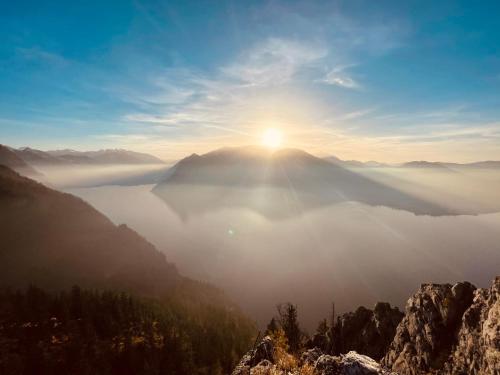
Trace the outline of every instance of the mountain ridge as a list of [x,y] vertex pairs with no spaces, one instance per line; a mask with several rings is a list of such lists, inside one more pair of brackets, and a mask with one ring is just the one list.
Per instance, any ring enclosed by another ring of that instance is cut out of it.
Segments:
[[10,168],[20,173],[21,174],[35,177],[41,175],[40,173],[18,156],[14,149],[4,145],[0,145],[0,164]]
[[18,156],[26,162],[33,165],[48,166],[73,165],[84,164],[96,165],[117,164],[166,164],[162,160],[152,155],[123,149],[105,149],[94,151],[78,151],[69,149],[44,151],[33,149],[29,147],[18,148],[13,150]]
[[201,155],[193,154],[181,160],[172,167],[170,174],[153,188],[153,192],[161,198],[182,217],[195,213],[214,210],[218,207],[243,207],[252,209],[270,218],[283,217],[300,212],[341,202],[354,201],[375,206],[383,206],[410,211],[416,214],[441,215],[456,214],[453,210],[439,206],[385,185],[360,174],[297,149],[280,149],[272,152],[263,148],[255,147],[237,147],[220,149]]

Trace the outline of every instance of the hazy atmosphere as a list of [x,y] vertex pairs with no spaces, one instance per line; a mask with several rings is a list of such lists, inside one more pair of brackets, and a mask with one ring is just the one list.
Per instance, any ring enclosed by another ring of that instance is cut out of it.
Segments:
[[[320,208],[294,216],[272,220],[249,208],[222,207],[183,218],[152,193],[153,185],[133,186],[114,186],[64,189],[85,199],[117,223],[126,223],[150,240],[174,262],[182,272],[198,279],[209,281],[223,288],[261,325],[265,325],[279,302],[292,301],[298,304],[306,326],[312,330],[318,320],[327,315],[333,300],[340,311],[349,311],[360,305],[370,306],[381,299],[403,307],[408,294],[423,282],[449,282],[469,280],[477,285],[487,285],[500,268],[500,216],[498,212],[500,205],[500,170],[470,172],[460,177],[434,172],[433,178],[443,189],[429,188],[433,181],[425,181],[429,198],[448,203],[449,207],[462,207],[488,213],[473,215],[441,216],[416,215],[410,212],[382,207],[372,207],[354,202],[341,203]],[[408,184],[426,172],[404,170],[395,176]],[[447,192],[451,184],[455,186],[458,178],[463,179],[463,191],[454,190],[450,197]],[[387,179],[394,179],[394,170],[386,172],[370,171]],[[239,194],[249,194],[240,187]]]
[[0,14],[0,375],[500,375],[500,5],[499,1],[226,0],[20,1],[2,3]]

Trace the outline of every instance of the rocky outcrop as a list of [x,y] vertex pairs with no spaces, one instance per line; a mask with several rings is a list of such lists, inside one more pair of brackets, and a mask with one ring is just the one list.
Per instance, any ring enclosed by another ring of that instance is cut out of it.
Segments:
[[307,350],[303,352],[300,358],[300,362],[303,364],[307,364],[312,365],[317,361],[319,357],[321,357],[324,353],[320,348],[316,347],[315,348]]
[[385,369],[378,363],[370,357],[356,353],[355,351],[351,351],[345,355],[338,356],[324,355],[318,358],[318,359],[314,365],[315,374],[320,375],[398,375]]
[[453,286],[449,284],[423,284],[417,292],[407,302],[405,316],[399,325],[394,339],[382,363],[392,369],[406,375],[415,375],[433,373],[442,373],[455,342],[455,338],[459,330],[464,313],[472,303],[475,287],[469,283],[458,283]]
[[497,277],[490,289],[480,289],[476,290],[472,304],[466,311],[462,318],[461,326],[457,336],[457,343],[448,361],[446,368],[446,373],[455,375],[470,374],[500,374],[500,277]]
[[377,303],[372,311],[364,307],[360,307],[354,312],[348,313],[343,315],[338,318],[334,337],[334,345],[333,354],[338,354],[353,351],[366,355],[379,361],[385,354],[395,335],[396,329],[399,323],[403,318],[403,313],[396,307],[392,307],[387,303]]
[[[373,311],[362,308],[339,318],[333,336],[341,345],[339,351],[348,354],[330,355],[317,346],[305,351],[291,368],[280,368],[278,359],[276,363],[271,338],[267,338],[241,360],[240,367],[247,372],[234,372],[233,375],[280,374],[293,375],[304,374],[327,375],[387,375],[391,374],[408,375],[500,375],[500,277],[497,277],[489,289],[478,289],[469,283],[463,282],[454,285],[446,284],[423,284],[415,294],[408,300],[402,320],[400,311],[385,304],[377,304]],[[380,363],[371,358],[378,356],[392,336],[394,337]],[[354,347],[372,356],[366,356],[350,349]],[[309,344],[323,343],[322,339],[312,339]],[[394,328],[400,319],[395,335]]]
[[299,375],[303,374],[326,375],[398,375],[385,369],[373,359],[352,351],[344,355],[336,356],[325,354],[318,348],[311,349],[304,352],[301,357],[301,361],[293,366],[285,369],[280,366],[280,361],[275,350],[272,339],[267,336],[260,342],[256,348],[249,351],[242,359],[231,375]]
[[270,336],[265,336],[255,348],[246,353],[240,361],[238,365],[231,374],[234,375],[249,375],[252,368],[257,367],[266,368],[270,366],[274,361],[274,354],[275,350],[273,342]]

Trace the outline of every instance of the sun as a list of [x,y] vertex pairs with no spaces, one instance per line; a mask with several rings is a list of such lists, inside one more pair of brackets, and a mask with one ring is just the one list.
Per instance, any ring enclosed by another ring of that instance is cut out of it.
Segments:
[[271,149],[275,149],[280,147],[282,143],[282,134],[280,130],[273,128],[270,128],[266,129],[262,136],[262,144],[267,147]]

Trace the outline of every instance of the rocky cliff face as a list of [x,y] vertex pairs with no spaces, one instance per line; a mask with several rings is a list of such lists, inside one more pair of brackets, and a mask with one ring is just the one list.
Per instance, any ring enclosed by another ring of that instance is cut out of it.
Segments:
[[346,353],[350,351],[355,351],[375,359],[380,360],[385,354],[395,335],[396,329],[399,323],[403,318],[403,314],[397,307],[392,307],[387,303],[377,303],[373,310],[368,309],[360,306],[355,312],[348,313],[343,315],[338,318],[334,340],[335,344],[333,354]]
[[[423,284],[415,294],[408,300],[402,320],[399,311],[386,304],[377,304],[373,311],[362,308],[339,318],[334,337],[337,341],[334,346],[339,352],[348,354],[333,355],[325,354],[325,349],[316,346],[301,353],[294,366],[285,370],[280,367],[283,362],[277,356],[271,338],[265,338],[262,344],[245,356],[233,375],[276,374],[345,375],[351,374],[446,375],[500,375],[500,277],[497,277],[489,289],[478,289],[468,282],[453,284]],[[354,348],[375,357],[380,356],[381,350],[385,352],[380,364],[371,358],[353,351]],[[312,339],[311,343],[324,341]],[[394,336],[394,327],[399,322]],[[389,346],[383,346],[392,340]],[[267,349],[261,350],[263,344]]]
[[449,359],[446,370],[447,374],[500,374],[500,277],[497,277],[490,289],[480,289],[476,290],[472,304],[463,315],[460,329],[456,338],[456,346]]
[[490,289],[477,289],[469,283],[458,283],[454,285],[425,284],[407,301],[405,316],[398,327],[395,337],[386,355],[382,360],[382,364],[403,375],[439,374],[444,375],[500,374],[500,327],[499,323],[500,311],[500,277],[497,277]]
[[472,302],[475,287],[468,283],[459,283],[453,286],[449,284],[425,284],[407,301],[405,316],[397,329],[396,335],[383,361],[385,365],[404,374],[413,375],[441,370],[450,355],[454,342],[454,338],[458,332],[463,314]]

